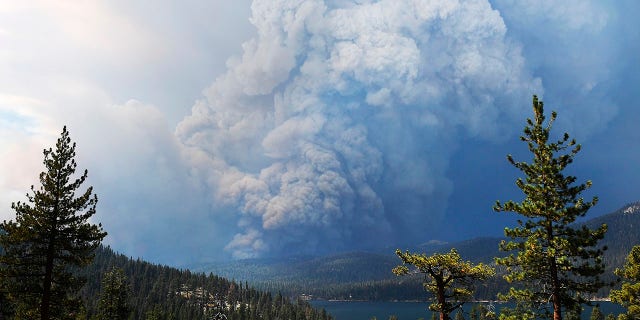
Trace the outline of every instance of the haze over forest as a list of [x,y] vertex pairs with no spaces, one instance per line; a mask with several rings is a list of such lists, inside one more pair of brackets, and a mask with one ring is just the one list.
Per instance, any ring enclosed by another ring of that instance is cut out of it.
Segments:
[[65,124],[78,144],[78,168],[89,169],[89,181],[100,199],[95,219],[110,233],[104,242],[127,255],[170,264],[239,258],[325,253],[438,240],[453,241],[479,236],[498,236],[515,217],[491,212],[494,200],[522,199],[513,182],[520,174],[504,160],[509,152],[522,161],[530,158],[518,137],[530,112],[531,96],[536,93],[550,110],[558,110],[557,135],[567,131],[584,146],[568,172],[594,184],[585,197],[597,195],[601,200],[590,216],[611,212],[624,204],[638,200],[640,121],[640,29],[637,21],[640,5],[637,1],[488,1],[356,0],[260,1],[189,0],[178,3],[170,1],[100,1],[63,4],[44,1],[11,1],[0,4],[0,219],[12,219],[11,202],[21,201],[42,170],[42,149],[51,146]]

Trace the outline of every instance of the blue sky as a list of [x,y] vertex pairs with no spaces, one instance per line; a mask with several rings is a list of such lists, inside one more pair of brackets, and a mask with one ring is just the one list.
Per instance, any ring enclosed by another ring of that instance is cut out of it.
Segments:
[[637,22],[640,6],[636,1],[484,1],[360,0],[256,1],[189,0],[178,3],[167,1],[89,1],[67,5],[45,1],[11,1],[0,3],[0,217],[12,219],[11,201],[20,201],[41,170],[41,149],[52,145],[64,124],[78,144],[78,164],[87,170],[100,200],[95,222],[102,222],[109,235],[105,242],[125,254],[165,263],[178,264],[221,259],[321,253],[419,243],[434,239],[452,241],[479,236],[497,236],[515,217],[490,210],[494,201],[522,198],[514,183],[519,173],[506,162],[506,153],[527,161],[526,146],[517,140],[530,112],[531,96],[538,93],[549,110],[558,110],[557,135],[567,130],[584,148],[568,172],[595,184],[585,196],[597,195],[601,200],[590,215],[605,214],[640,197],[635,186],[639,180],[640,102],[640,29]]

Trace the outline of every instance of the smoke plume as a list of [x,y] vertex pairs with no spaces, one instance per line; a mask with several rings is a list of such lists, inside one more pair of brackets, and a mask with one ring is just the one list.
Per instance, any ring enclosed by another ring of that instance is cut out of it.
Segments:
[[390,241],[399,242],[428,237],[442,218],[452,186],[445,174],[459,135],[495,141],[507,132],[512,119],[520,118],[532,92],[542,93],[541,81],[527,69],[520,44],[509,39],[502,16],[484,0],[452,1],[388,0],[375,1],[317,0],[255,0],[253,4],[251,22],[257,30],[256,36],[243,44],[243,54],[228,61],[228,70],[205,91],[205,98],[195,104],[192,113],[177,126],[176,134],[187,148],[194,175],[199,176],[210,192],[213,213],[235,222],[236,233],[225,247],[236,259],[290,253],[328,252],[349,248],[363,248],[377,246]]

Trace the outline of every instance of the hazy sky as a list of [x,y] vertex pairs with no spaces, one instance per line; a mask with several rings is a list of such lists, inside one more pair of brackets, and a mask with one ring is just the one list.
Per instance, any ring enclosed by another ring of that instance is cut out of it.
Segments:
[[78,144],[78,166],[89,169],[89,181],[100,198],[96,220],[110,233],[105,242],[125,254],[164,263],[179,264],[207,260],[331,252],[418,243],[434,239],[453,241],[478,236],[497,236],[514,220],[512,215],[492,213],[494,200],[522,199],[513,182],[520,174],[504,160],[509,152],[522,161],[530,158],[518,137],[531,111],[531,96],[538,93],[548,110],[558,110],[557,134],[567,131],[584,146],[570,170],[581,181],[591,179],[595,185],[585,196],[598,195],[601,201],[589,214],[601,215],[640,198],[637,187],[640,176],[640,72],[640,4],[636,1],[563,1],[289,0],[85,1],[0,1],[0,219],[12,219],[11,201],[21,201],[42,168],[42,149],[52,146],[65,124]]

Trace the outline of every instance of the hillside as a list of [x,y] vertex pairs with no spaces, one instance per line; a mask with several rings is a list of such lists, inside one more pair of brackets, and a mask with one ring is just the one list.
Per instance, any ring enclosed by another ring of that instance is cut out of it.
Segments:
[[[397,278],[390,271],[399,261],[390,247],[376,253],[364,252],[354,252],[322,257],[299,257],[284,259],[254,259],[202,265],[190,267],[195,271],[210,272],[241,281],[247,281],[258,288],[274,292],[280,291],[289,295],[310,294],[318,298],[372,300],[409,300],[420,299],[425,295],[419,279]],[[604,258],[607,265],[605,279],[614,280],[613,270],[623,264],[627,254],[635,244],[640,244],[640,233],[637,229],[640,224],[640,202],[629,204],[614,212],[587,221],[582,223],[592,227],[604,223],[608,225],[608,231],[601,245],[607,247]],[[429,253],[448,251],[452,247],[456,248],[463,258],[475,262],[491,263],[494,257],[504,254],[497,249],[501,238],[476,238],[456,243],[431,242],[406,248],[410,250]],[[493,298],[506,284],[498,277],[478,290],[478,298]]]
[[[283,259],[255,259],[241,260],[222,263],[211,263],[191,267],[190,270],[201,272],[210,272],[241,281],[246,281],[260,289],[292,296],[304,294],[322,299],[387,300],[416,300],[424,296],[424,291],[418,276],[401,278],[394,276],[390,270],[400,262],[392,249],[387,249],[387,253],[353,252],[321,257],[299,257]],[[464,258],[476,262],[489,261],[498,253],[497,248],[500,238],[478,238],[453,244],[438,243],[422,244],[408,249],[413,251],[436,252],[447,251],[454,246]]]
[[230,281],[224,278],[210,274],[198,273],[149,263],[139,259],[135,260],[113,252],[110,248],[100,247],[91,266],[83,270],[82,275],[89,279],[81,294],[86,306],[87,320],[95,313],[101,288],[102,274],[114,267],[122,268],[130,284],[132,313],[130,319],[150,319],[173,320],[208,319],[219,313],[224,315],[229,319],[255,319],[259,318],[270,319],[283,318],[313,320],[332,319],[326,312],[313,309],[308,303],[298,300],[292,302],[289,298],[256,290],[246,284]]
[[361,252],[353,252],[321,257],[300,257],[284,259],[253,259],[214,264],[207,264],[189,269],[200,272],[210,272],[241,281],[247,281],[258,288],[273,292],[281,292],[286,295],[294,296],[304,294],[322,298],[341,299],[378,300],[390,295],[399,296],[403,299],[410,299],[423,290],[420,283],[411,283],[411,289],[407,288],[406,283],[398,283],[397,279],[391,277],[390,271],[397,263],[396,255]]
[[637,229],[640,227],[640,202],[635,202],[627,205],[612,213],[589,220],[585,224],[591,227],[599,226],[604,223],[609,227],[602,244],[609,249],[605,252],[605,259],[609,270],[613,270],[617,267],[621,266],[624,262],[626,257],[634,245],[640,244],[640,230]]

